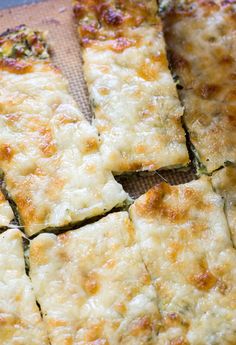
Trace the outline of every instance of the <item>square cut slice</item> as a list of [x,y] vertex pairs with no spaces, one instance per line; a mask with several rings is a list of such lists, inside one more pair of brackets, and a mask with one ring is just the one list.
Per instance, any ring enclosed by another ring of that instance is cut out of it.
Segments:
[[165,36],[173,72],[179,79],[180,86],[179,91],[180,98],[185,108],[184,121],[193,145],[199,172],[210,173],[228,162],[236,163],[236,79],[235,75],[236,65],[236,34],[235,1],[219,0],[208,1],[164,0],[161,5]]
[[213,192],[211,184],[205,176],[198,180],[183,185],[173,186],[164,183],[154,187],[138,199],[130,209],[130,213],[136,233],[137,240],[140,246],[144,262],[150,274],[158,296],[158,304],[162,319],[162,328],[158,337],[158,345],[171,344],[211,345],[216,344],[227,345],[236,343],[236,252],[232,245],[221,198]]
[[[62,227],[106,212],[123,202],[127,197],[121,186],[115,180],[110,171],[105,168],[99,150],[100,143],[96,129],[86,121],[68,91],[67,83],[61,74],[52,64],[47,52],[47,46],[44,34],[22,26],[6,32],[1,36],[0,47],[0,167],[3,171],[7,190],[14,201],[27,234],[32,235],[43,229],[55,227]],[[15,53],[16,49],[20,49],[19,54]]]
[[178,98],[176,87],[169,70],[163,37],[161,21],[156,15],[157,7],[155,0],[147,1],[116,1],[76,0],[74,10],[77,20],[84,64],[84,73],[87,83],[92,107],[95,117],[94,121],[102,140],[101,150],[106,166],[117,174],[134,171],[163,169],[187,166],[189,159],[185,139],[185,134],[181,124],[181,118],[183,111]]
[[42,309],[44,319],[46,323],[52,345],[73,345],[102,344],[106,345],[127,344],[156,344],[156,336],[159,325],[159,315],[156,298],[155,291],[151,283],[150,277],[142,261],[138,246],[134,242],[134,231],[126,211],[111,214],[97,222],[73,231],[67,232],[58,236],[51,234],[41,234],[32,241],[30,247],[30,275],[39,301]]
[[217,193],[221,195],[224,199],[225,203],[225,211],[229,226],[234,247],[236,247],[236,167],[232,166],[227,167],[222,169],[216,172],[212,175],[212,182],[213,186]]
[[18,230],[9,230],[0,235],[0,341],[1,345],[49,345],[45,328],[38,308],[36,302],[31,283],[25,272],[25,266],[23,250],[22,233]]
[[0,229],[5,227],[9,226],[10,222],[14,219],[14,214],[11,207],[9,203],[6,199],[2,192],[0,190]]

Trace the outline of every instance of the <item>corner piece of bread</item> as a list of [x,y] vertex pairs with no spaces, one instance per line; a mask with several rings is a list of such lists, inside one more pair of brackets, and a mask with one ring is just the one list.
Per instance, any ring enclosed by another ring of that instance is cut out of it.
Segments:
[[118,174],[136,171],[151,171],[161,169],[182,168],[188,166],[189,160],[184,131],[181,122],[183,110],[177,95],[176,86],[169,70],[164,41],[161,21],[157,14],[157,7],[156,0],[115,1],[111,0],[75,0],[74,7],[82,51],[84,72],[87,83],[92,107],[95,117],[94,122],[101,136],[101,150],[106,166],[114,172]]
[[0,167],[3,171],[7,191],[15,203],[23,226],[29,236],[37,233],[41,230],[67,226],[85,219],[106,213],[113,208],[122,204],[127,197],[121,185],[116,182],[110,170],[105,168],[100,152],[100,142],[96,129],[87,122],[72,97],[69,93],[67,83],[58,69],[52,65],[48,50],[45,34],[20,25],[16,29],[9,30],[0,36],[0,108],[1,112],[0,125]]
[[219,344],[226,345],[236,343],[236,270],[235,266],[236,258],[236,251],[232,243],[228,226],[224,212],[222,198],[213,191],[210,181],[206,176],[201,179],[177,186],[171,186],[165,183],[156,186],[143,195],[131,206],[130,214],[136,233],[136,238],[141,250],[143,259],[157,292],[159,309],[162,316],[163,327],[158,336],[159,344]]
[[236,0],[218,0],[205,1],[195,0],[161,0],[161,13],[164,25],[164,30],[172,71],[178,80],[180,98],[185,110],[183,119],[193,147],[193,152],[196,158],[196,164],[200,173],[210,173],[230,162],[236,164],[236,81],[235,73],[236,67],[236,18],[235,14]]

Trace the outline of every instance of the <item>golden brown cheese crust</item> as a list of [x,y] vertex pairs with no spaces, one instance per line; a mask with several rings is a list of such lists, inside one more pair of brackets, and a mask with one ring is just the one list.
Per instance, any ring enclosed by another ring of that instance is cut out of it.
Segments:
[[35,298],[31,282],[25,272],[25,267],[22,238],[22,233],[18,230],[9,230],[0,235],[0,341],[1,345],[48,345],[46,329],[41,317]]
[[179,94],[185,109],[184,120],[190,135],[190,139],[196,150],[195,154],[205,168],[205,172],[211,172],[228,162],[236,162],[236,76],[235,72],[236,68],[236,0],[226,1],[222,0],[212,1],[199,0],[195,1],[179,1],[162,1],[164,30],[171,63],[174,74],[179,78]]
[[212,183],[215,190],[220,195],[224,198],[225,206],[225,210],[227,218],[231,233],[232,240],[235,248],[236,246],[236,168],[233,166],[228,166],[216,172],[212,176]]
[[76,0],[74,6],[74,13],[79,22],[79,32],[82,46],[85,47],[97,42],[94,41],[100,41],[111,40],[110,48],[115,51],[119,52],[135,44],[135,40],[129,40],[129,37],[125,37],[130,33],[127,29],[138,27],[144,24],[155,25],[160,24],[157,21],[156,15],[157,9],[155,1],[151,0],[146,1],[124,0]]
[[96,130],[86,121],[68,91],[67,84],[59,70],[52,65],[47,53],[47,45],[42,34],[33,31],[23,26],[8,32],[1,36],[0,45],[0,90],[0,166],[3,171],[7,190],[16,205],[27,234],[32,235],[45,228],[65,226],[105,212],[122,203],[126,198],[126,194],[118,183],[114,179],[110,171],[105,168],[99,152],[100,141]]
[[157,9],[156,0],[141,1],[133,0],[113,0],[109,1],[101,0],[79,0],[75,2],[74,11],[77,19],[84,63],[84,71],[89,90],[92,107],[95,114],[94,122],[102,139],[101,151],[107,167],[117,173],[140,170],[154,170],[160,168],[178,167],[187,165],[189,160],[185,142],[185,137],[181,122],[182,110],[178,98],[175,85],[169,71],[162,31],[161,20],[156,16]]
[[41,234],[31,242],[30,251],[30,275],[46,321],[52,345],[59,345],[97,344],[101,345],[118,344],[128,345],[145,344],[156,345],[159,326],[160,315],[157,307],[155,291],[151,283],[150,277],[141,259],[139,248],[135,242],[133,227],[126,212],[120,212],[111,214],[97,222],[76,230],[65,233],[57,237],[55,235]]
[[203,177],[199,180],[177,186],[173,186],[163,183],[153,188],[143,195],[131,206],[130,213],[136,232],[136,237],[141,249],[143,258],[157,291],[159,309],[162,316],[162,327],[158,335],[159,344],[193,344],[202,345],[225,344],[229,345],[236,343],[236,311],[235,306],[236,289],[235,268],[236,252],[232,245],[226,220],[223,210],[223,203],[220,197],[214,193],[209,180]]

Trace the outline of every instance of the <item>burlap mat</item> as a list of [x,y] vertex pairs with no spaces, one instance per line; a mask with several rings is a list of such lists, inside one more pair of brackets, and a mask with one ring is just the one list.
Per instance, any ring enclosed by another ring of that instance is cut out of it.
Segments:
[[[91,111],[89,106],[87,89],[83,77],[82,68],[82,64],[79,45],[77,37],[75,24],[73,20],[72,8],[70,0],[50,0],[31,5],[18,7],[0,11],[0,33],[19,24],[25,24],[34,28],[48,31],[48,39],[53,51],[53,60],[56,65],[60,67],[69,82],[71,92],[85,116],[91,120]],[[187,182],[195,178],[193,168],[186,172],[170,171],[160,171],[161,176],[156,173],[151,175],[141,174],[124,176],[116,178],[123,184],[125,190],[129,192],[131,196],[136,197],[148,190],[152,186],[162,181],[163,179],[172,184],[177,184]]]

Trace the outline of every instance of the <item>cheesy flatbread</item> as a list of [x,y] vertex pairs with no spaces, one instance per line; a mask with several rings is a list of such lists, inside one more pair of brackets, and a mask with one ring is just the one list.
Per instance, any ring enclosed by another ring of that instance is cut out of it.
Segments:
[[156,345],[159,325],[159,313],[157,307],[155,291],[151,283],[150,277],[142,261],[138,247],[134,240],[134,230],[126,212],[120,212],[111,214],[97,222],[74,231],[67,232],[58,236],[51,234],[41,234],[32,241],[30,247],[30,274],[43,314],[47,327],[52,345],[78,345],[99,344],[103,345],[114,344],[151,344]]
[[141,1],[136,0],[75,0],[74,10],[78,23],[78,27],[84,63],[84,72],[89,90],[91,103],[95,116],[94,122],[102,139],[101,151],[107,167],[118,174],[126,172],[164,168],[182,167],[187,165],[189,161],[185,140],[185,135],[181,124],[182,108],[178,99],[176,88],[168,68],[162,30],[161,20],[156,15],[157,9],[156,0]]
[[13,212],[10,206],[8,201],[6,199],[2,192],[0,190],[0,228],[7,227],[10,223],[13,220],[14,216]]
[[229,162],[236,162],[236,74],[236,17],[235,13],[236,5],[236,0],[215,0],[211,1],[191,0],[178,0],[176,1],[162,1],[162,5],[165,35],[173,71],[179,79],[180,88],[179,94],[185,109],[184,120],[192,142],[197,160],[201,163],[198,170],[209,173]]
[[220,194],[224,198],[225,204],[225,210],[233,242],[236,248],[236,168],[232,166],[229,166],[218,171],[213,174],[212,179],[213,187],[215,188],[216,192]]
[[46,330],[42,321],[38,307],[37,307],[31,283],[25,272],[25,266],[22,241],[22,233],[18,230],[9,230],[0,235],[0,341],[1,345],[48,345]]
[[68,91],[67,84],[61,74],[51,63],[47,50],[44,34],[22,26],[13,30],[9,30],[0,37],[0,168],[4,171],[6,187],[17,207],[22,222],[28,235],[32,235],[43,229],[64,226],[105,212],[122,203],[128,197],[120,185],[115,181],[110,171],[105,170],[99,150],[99,141],[96,129],[86,121]]
[[199,180],[177,186],[173,186],[163,183],[151,189],[137,200],[131,208],[130,213],[136,232],[137,240],[140,246],[143,258],[157,292],[159,309],[162,316],[162,328],[159,334],[157,344],[206,345],[227,345],[236,343],[236,252],[232,245],[226,220],[223,210],[223,203],[221,197],[214,193],[210,183],[207,178],[203,177]]

